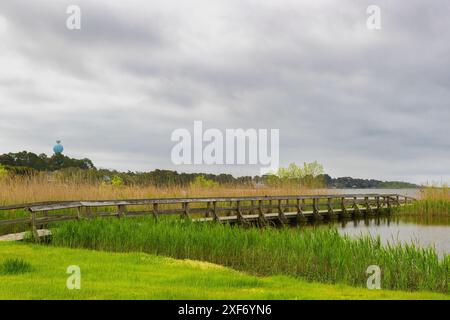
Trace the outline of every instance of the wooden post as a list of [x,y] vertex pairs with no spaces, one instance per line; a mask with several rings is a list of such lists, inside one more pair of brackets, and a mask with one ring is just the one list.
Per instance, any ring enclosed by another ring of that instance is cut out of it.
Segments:
[[354,207],[353,215],[356,216],[358,215],[359,216],[361,215],[361,211],[357,203],[357,197],[354,197],[353,200],[353,209]]
[[328,198],[327,200],[328,216],[331,220],[335,215],[334,214],[334,212],[332,204],[332,198]]
[[323,218],[320,213],[319,210],[320,210],[318,204],[318,198],[314,197],[313,199],[312,197],[313,203],[312,208],[313,206],[313,219],[318,220],[322,220]]
[[376,203],[377,210],[376,208],[377,214],[379,214],[381,213],[381,208],[380,197],[378,196],[375,197]]
[[366,210],[366,214],[368,215],[372,214],[372,210],[370,205],[369,198],[370,197],[366,196],[364,198]]
[[183,212],[181,216],[183,218],[188,218],[189,220],[189,202],[183,202]]
[[242,214],[241,207],[241,202],[239,199],[236,203],[236,208],[237,218],[240,223],[244,223],[244,218]]
[[219,221],[219,218],[217,206],[217,202],[215,201],[213,201],[213,213],[214,221]]
[[158,203],[153,203],[153,212],[152,212],[155,219],[157,219],[159,215],[159,208]]
[[278,216],[281,223],[283,224],[287,223],[287,219],[285,215],[284,214],[284,209],[282,205],[282,199],[278,200]]
[[124,205],[118,205],[118,212],[117,217],[119,218],[126,217],[126,206]]
[[267,222],[265,218],[264,212],[263,209],[263,200],[259,200],[258,203],[258,219],[260,223],[260,224],[265,225]]
[[36,241],[40,241],[39,236],[37,229],[36,220],[36,212],[32,211],[31,214],[31,218],[30,216],[31,222],[31,231],[33,236]]
[[345,197],[341,197],[341,216],[344,218],[348,218],[349,216],[349,214],[346,207]]
[[389,215],[391,212],[392,207],[391,209],[391,207],[390,196],[387,196],[386,198],[388,211]]
[[306,221],[306,218],[304,214],[303,213],[303,206],[302,206],[304,199],[301,200],[299,199],[296,200],[297,218],[297,222],[301,223]]
[[209,200],[207,203],[207,206],[205,216],[206,218],[210,217],[211,208],[212,204]]

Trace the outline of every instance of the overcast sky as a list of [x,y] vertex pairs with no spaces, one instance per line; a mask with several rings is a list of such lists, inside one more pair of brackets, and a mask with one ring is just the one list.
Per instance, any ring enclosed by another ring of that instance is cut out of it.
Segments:
[[[351,0],[337,1],[224,0],[186,1],[103,0],[99,1],[0,0],[0,153],[25,150],[49,154],[56,139],[63,140],[66,156],[91,158],[98,167],[144,171],[162,168],[190,171],[230,172],[236,175],[255,174],[251,167],[221,166],[176,167],[171,161],[171,132],[178,128],[192,129],[194,120],[202,120],[206,128],[245,128],[280,129],[280,164],[318,160],[330,175],[421,182],[450,181],[450,1]],[[81,30],[69,30],[66,26],[66,7],[72,3],[81,7]],[[381,30],[368,30],[366,8],[372,4],[381,7]]]

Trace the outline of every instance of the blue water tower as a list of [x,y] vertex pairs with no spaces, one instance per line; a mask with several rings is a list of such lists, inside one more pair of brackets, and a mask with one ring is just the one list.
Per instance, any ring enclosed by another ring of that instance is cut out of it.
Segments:
[[64,148],[61,144],[61,142],[62,141],[58,140],[57,139],[56,144],[53,148],[54,153],[57,154],[61,154],[63,152]]

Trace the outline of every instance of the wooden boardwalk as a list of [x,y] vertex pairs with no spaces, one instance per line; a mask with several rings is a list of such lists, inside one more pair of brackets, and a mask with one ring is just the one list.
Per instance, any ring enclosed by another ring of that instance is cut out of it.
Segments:
[[[50,235],[46,228],[49,223],[68,220],[92,219],[98,217],[115,217],[120,218],[140,216],[151,216],[156,219],[163,215],[179,215],[183,218],[200,222],[251,223],[265,224],[269,221],[275,221],[284,224],[294,219],[300,221],[365,217],[378,215],[384,212],[391,212],[392,207],[405,206],[416,200],[410,197],[396,194],[336,194],[334,195],[300,196],[225,197],[197,198],[170,198],[148,199],[113,200],[48,202],[8,206],[0,207],[0,211],[13,216],[20,216],[19,212],[29,212],[28,216],[12,219],[0,220],[0,226],[15,225],[28,225],[36,237]],[[18,240],[23,239],[25,233],[1,236],[0,240]]]

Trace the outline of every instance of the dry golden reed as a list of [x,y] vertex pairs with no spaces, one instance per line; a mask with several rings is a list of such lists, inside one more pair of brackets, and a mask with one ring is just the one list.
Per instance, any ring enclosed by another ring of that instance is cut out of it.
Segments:
[[54,201],[91,200],[132,199],[155,198],[186,197],[233,196],[296,195],[324,194],[326,190],[317,190],[296,186],[270,187],[220,185],[209,188],[192,185],[188,187],[181,187],[177,186],[169,187],[142,186],[138,185],[134,186],[121,186],[117,187],[110,185],[94,184],[75,182],[60,182],[52,181],[44,176],[36,176],[27,178],[17,177],[4,179],[0,180],[0,205],[6,205],[39,202]]

